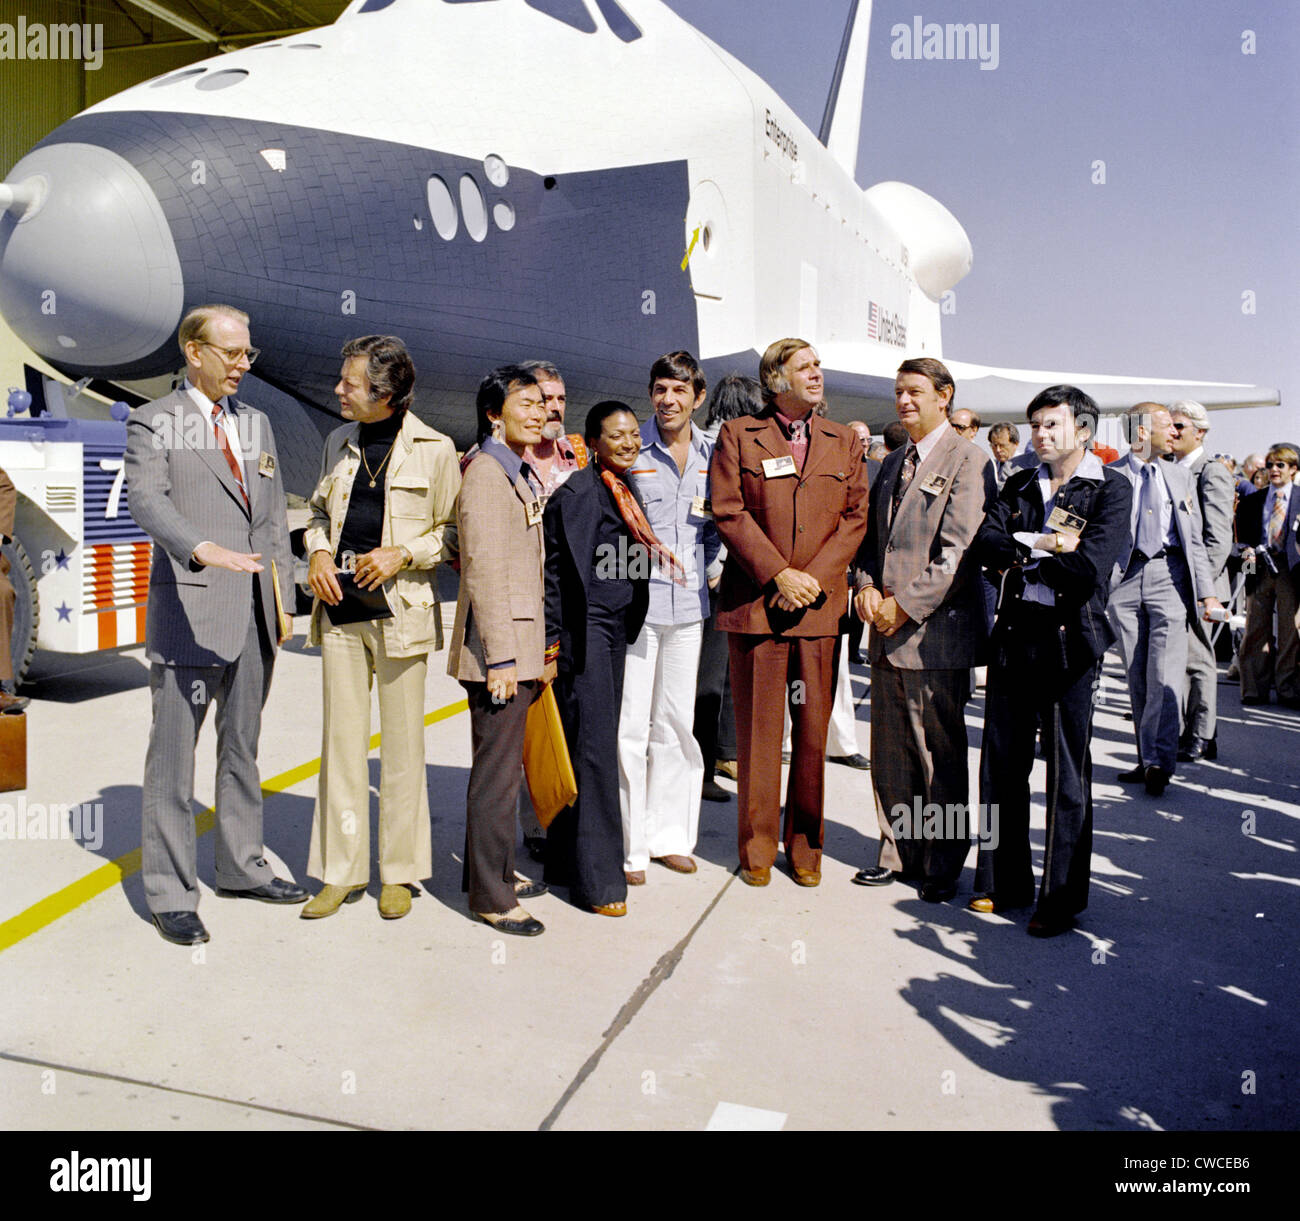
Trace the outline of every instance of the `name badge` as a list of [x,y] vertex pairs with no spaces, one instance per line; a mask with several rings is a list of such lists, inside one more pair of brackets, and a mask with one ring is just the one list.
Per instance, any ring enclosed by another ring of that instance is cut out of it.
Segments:
[[1083,528],[1087,524],[1086,519],[1076,515],[1057,505],[1052,511],[1045,524],[1045,531],[1050,532],[1067,534],[1077,538],[1081,535]]
[[713,515],[711,507],[711,502],[700,496],[696,496],[692,498],[691,513],[695,517],[712,519]]
[[1189,494],[1184,499],[1181,505],[1183,511],[1190,514],[1192,510],[1191,499]]
[[762,466],[765,479],[776,478],[797,474],[797,470],[792,456],[787,455],[763,460]]
[[260,455],[258,462],[258,472],[260,476],[266,477],[270,477],[274,475],[276,467],[276,458],[267,452],[263,451]]
[[942,493],[946,488],[949,482],[949,477],[937,474],[931,474],[921,482],[920,487],[923,492],[934,494]]
[[526,523],[529,528],[540,523],[543,518],[543,503],[539,500],[533,500],[525,503],[526,515]]

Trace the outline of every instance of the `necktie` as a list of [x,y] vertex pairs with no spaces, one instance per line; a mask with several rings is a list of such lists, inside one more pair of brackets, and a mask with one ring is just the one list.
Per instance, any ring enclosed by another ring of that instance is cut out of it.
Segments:
[[909,443],[898,479],[895,485],[892,496],[891,516],[896,513],[902,498],[915,473],[919,455],[915,444]]
[[1274,547],[1281,545],[1287,507],[1287,499],[1275,490],[1273,503],[1269,521],[1268,534],[1268,542]]
[[798,469],[802,472],[807,450],[808,441],[807,422],[806,418],[790,421],[790,433],[789,444]]
[[236,459],[221,421],[222,408],[220,403],[216,403],[213,408],[212,419],[217,444],[223,455],[239,487],[244,502],[247,508],[250,503],[240,463]]
[[1142,486],[1140,496],[1136,546],[1148,559],[1154,556],[1163,547],[1163,532],[1161,528],[1161,498],[1156,479],[1156,472],[1152,463],[1148,462],[1143,465],[1141,476]]
[[676,584],[684,586],[686,582],[685,570],[671,551],[658,539],[628,486],[609,469],[601,469],[600,477],[612,494],[624,522],[634,539],[648,550],[655,559],[661,571],[665,572]]

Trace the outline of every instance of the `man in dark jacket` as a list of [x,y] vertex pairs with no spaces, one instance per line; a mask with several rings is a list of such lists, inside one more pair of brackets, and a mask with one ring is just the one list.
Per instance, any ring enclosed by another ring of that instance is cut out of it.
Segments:
[[1112,568],[1130,545],[1131,485],[1119,472],[1102,466],[1089,447],[1098,408],[1091,398],[1073,386],[1056,386],[1039,393],[1026,409],[1040,465],[1010,475],[974,540],[976,557],[1002,585],[993,637],[980,774],[983,819],[972,910],[988,912],[1029,905],[1035,897],[1029,843],[1029,780],[1040,719],[1047,748],[1047,832],[1043,879],[1029,933],[1048,937],[1067,930],[1087,902],[1092,830],[1090,743],[1094,695],[1104,654],[1114,638],[1106,613]]

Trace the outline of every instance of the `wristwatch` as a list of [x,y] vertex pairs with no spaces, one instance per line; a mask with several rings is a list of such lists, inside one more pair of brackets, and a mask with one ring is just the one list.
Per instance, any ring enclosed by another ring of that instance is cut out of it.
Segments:
[[404,558],[402,566],[403,569],[410,567],[413,562],[413,554],[404,544],[398,544],[398,549],[402,554]]

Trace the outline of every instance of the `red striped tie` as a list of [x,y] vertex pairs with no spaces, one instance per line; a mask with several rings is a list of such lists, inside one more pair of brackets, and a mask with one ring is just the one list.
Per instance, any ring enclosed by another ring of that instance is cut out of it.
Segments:
[[221,422],[222,407],[219,402],[213,405],[212,420],[217,443],[238,485],[246,507],[250,507],[249,499],[241,466],[234,454],[224,427]]

